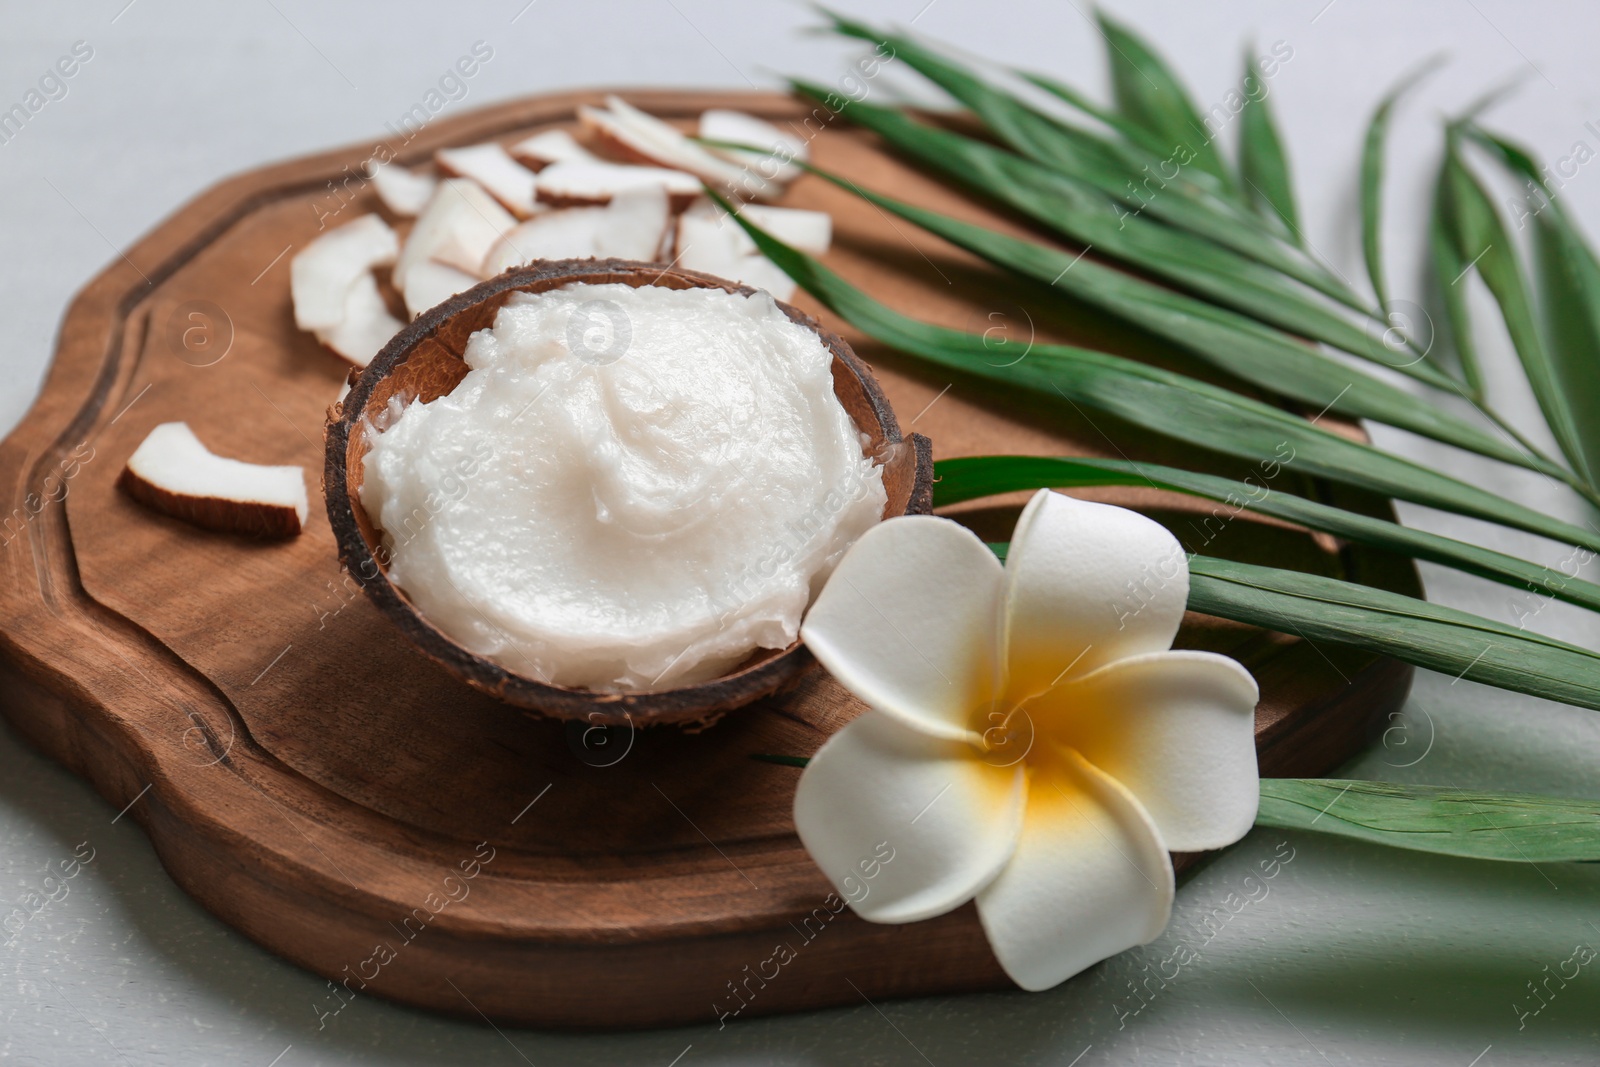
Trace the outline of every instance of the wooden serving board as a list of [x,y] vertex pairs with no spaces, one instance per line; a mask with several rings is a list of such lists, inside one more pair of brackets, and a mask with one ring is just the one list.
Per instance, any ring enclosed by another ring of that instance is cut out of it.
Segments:
[[[72,302],[41,398],[0,450],[5,545],[0,550],[0,683],[11,724],[144,826],[170,874],[204,906],[260,944],[330,979],[324,1010],[331,1016],[354,995],[377,995],[462,1016],[549,1027],[637,1027],[710,1021],[739,1006],[730,988],[753,990],[744,1016],[888,997],[1007,987],[970,907],[905,927],[872,925],[828,908],[829,886],[798,844],[789,816],[797,769],[751,759],[755,753],[806,755],[863,708],[819,671],[792,692],[740,710],[699,735],[666,728],[607,738],[497,705],[426,660],[341,577],[316,482],[325,409],[337,395],[346,368],[292,324],[287,260],[317,234],[320,214],[340,223],[377,207],[373,192],[346,178],[374,148],[365,144],[244,174],[197,197],[111,265]],[[784,202],[832,211],[839,234],[830,262],[888,302],[930,319],[991,334],[999,363],[1024,351],[1029,337],[1077,339],[1195,370],[1132,331],[1087,333],[1079,323],[1031,304],[1042,290],[1005,278],[814,178],[801,179]],[[1239,656],[1262,683],[1257,729],[1263,774],[1323,774],[1351,755],[1406,694],[1410,670],[1394,662],[1191,615],[1179,641]],[[1063,405],[1022,403],[976,381],[928,370],[863,339],[801,294],[796,302],[848,338],[875,368],[904,428],[931,436],[937,457],[1000,452],[1139,456],[1188,464],[1209,462],[1199,445],[1166,443]],[[308,529],[292,543],[260,543],[202,532],[142,509],[114,488],[122,464],[153,424],[183,419],[217,452],[264,463],[303,464],[314,489]],[[1159,511],[1194,548],[1320,570],[1416,594],[1411,565],[1245,517],[1217,519],[1183,498],[1128,491],[1100,496]],[[863,183],[955,214],[1018,229],[887,156],[870,136],[833,122],[814,141],[815,158]],[[433,123],[397,152],[402,163],[425,163],[434,149],[568,124],[585,93],[517,101]],[[687,123],[714,105],[795,121],[810,109],[771,94],[630,93],[650,111]],[[1386,515],[1386,504],[1305,483],[1285,468],[1273,485]],[[991,541],[1007,537],[1015,500],[960,510]],[[783,943],[795,954],[776,978],[749,983]]]

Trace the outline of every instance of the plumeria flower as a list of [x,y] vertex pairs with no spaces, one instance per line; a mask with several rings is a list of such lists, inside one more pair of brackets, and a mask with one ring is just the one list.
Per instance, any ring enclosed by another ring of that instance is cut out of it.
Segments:
[[[1221,654],[1170,649],[1188,601],[1186,556],[1170,532],[1138,513],[1041,490],[1021,513],[1004,566],[974,534],[950,520],[928,516],[893,518],[867,531],[837,567],[804,621],[801,636],[823,665],[870,709],[826,741],[803,772],[794,802],[795,823],[808,852],[864,919],[888,924],[939,916],[973,899],[988,940],[1005,973],[1026,990],[1048,989],[1108,956],[1156,938],[1168,923],[1175,887],[1169,852],[1216,849],[1241,839],[1255,821],[1259,784],[1253,730],[1257,686],[1246,668]],[[874,875],[868,894],[847,893],[869,869]]]

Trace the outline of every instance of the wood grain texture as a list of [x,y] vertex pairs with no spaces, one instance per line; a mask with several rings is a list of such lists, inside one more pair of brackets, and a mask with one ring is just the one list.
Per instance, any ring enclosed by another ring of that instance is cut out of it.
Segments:
[[[898,996],[1008,987],[969,907],[927,923],[877,927],[825,905],[831,890],[794,838],[789,811],[797,770],[752,760],[751,753],[808,754],[862,708],[821,672],[696,736],[668,728],[613,736],[526,716],[475,691],[418,653],[342,573],[319,493],[302,537],[280,544],[210,534],[146,510],[114,487],[123,463],[153,424],[182,418],[219,454],[321,470],[320,426],[346,369],[292,324],[286,257],[330,224],[376,208],[374,193],[344,177],[374,150],[369,143],[245,174],[198,196],[104,271],[72,302],[40,400],[0,449],[6,543],[0,551],[0,683],[11,724],[145,827],[168,871],[198,902],[264,946],[338,983],[317,1010],[335,1011],[352,996],[377,995],[471,1018],[553,1027],[637,1027],[713,1020],[746,989],[744,1016]],[[1031,288],[892,223],[834,187],[803,177],[784,202],[833,212],[840,235],[829,262],[893,305],[1021,347],[1035,337],[1088,342],[1194,372],[1193,364],[1137,334],[1082,323]],[[1190,615],[1179,642],[1239,656],[1262,683],[1257,732],[1264,774],[1319,774],[1349,757],[1405,695],[1410,669],[1363,654]],[[802,297],[795,302],[845,337],[873,367],[906,432],[926,433],[939,457],[994,452],[1128,454],[1245,475],[1192,443],[1162,442],[1062,406],[1004,397],[985,383],[928,370],[864,340]],[[1150,491],[1096,493],[1164,517],[1194,549],[1281,562],[1417,593],[1409,563]],[[937,209],[1021,231],[1019,220],[985,210],[886,156],[868,135],[827,125],[813,144],[820,164]],[[516,101],[430,125],[397,152],[403,163],[423,163],[435,148],[571,125],[574,106],[600,92]],[[666,92],[629,94],[649,110],[682,122],[715,105],[791,121],[809,112],[781,96]],[[958,515],[993,541],[1007,536],[1016,500],[964,505]],[[1379,514],[1385,503],[1306,482],[1284,467],[1272,484]],[[775,979],[750,980],[782,942],[796,953]],[[212,347],[185,343],[199,309]]]

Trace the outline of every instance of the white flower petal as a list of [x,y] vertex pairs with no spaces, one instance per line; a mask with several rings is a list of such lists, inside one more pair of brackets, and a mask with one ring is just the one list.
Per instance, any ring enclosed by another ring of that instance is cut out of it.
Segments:
[[1164,527],[1136,512],[1041,490],[1030,502],[1017,522],[1006,565],[1005,642],[1009,693],[1018,698],[1043,691],[1064,674],[1072,676],[1128,656],[1168,649],[1181,621],[1188,596],[1188,564],[1179,543]]
[[1071,750],[1062,749],[1061,762],[1038,768],[1030,785],[1022,836],[1009,863],[977,897],[978,912],[991,946],[1005,972],[1022,988],[1032,991],[1048,989],[1101,960],[1159,936],[1169,919],[1174,892],[1173,868],[1158,830],[1128,791]]
[[1029,706],[1036,727],[1077,748],[1089,761],[1128,788],[1150,814],[1170,850],[1197,851],[1223,847],[1240,839],[1253,825],[1259,799],[1259,780],[1254,732],[1254,711],[1259,695],[1255,680],[1243,666],[1228,657],[1199,651],[1166,651],[1122,660],[1063,685]]
[[1026,784],[1020,767],[1001,768],[982,763],[972,745],[930,737],[870,710],[828,739],[802,774],[795,796],[794,819],[802,843],[845,900],[866,920],[884,923],[910,922],[945,913],[968,901],[1007,862],[1021,828]]
[[971,738],[974,718],[994,695],[998,671],[999,608],[1005,572],[990,550],[971,532],[949,520],[925,515],[891,518],[869,529],[848,551],[813,604],[801,628],[802,639],[831,674],[866,704],[929,734],[954,739]]

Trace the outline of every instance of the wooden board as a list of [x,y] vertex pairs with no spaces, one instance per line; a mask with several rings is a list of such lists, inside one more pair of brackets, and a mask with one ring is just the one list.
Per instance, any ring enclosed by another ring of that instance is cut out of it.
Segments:
[[[665,729],[603,739],[497,705],[422,658],[340,575],[319,494],[302,537],[274,545],[203,533],[144,510],[113,488],[123,462],[153,424],[183,418],[219,453],[320,471],[322,417],[344,377],[344,367],[292,325],[287,258],[318,233],[319,215],[339,223],[375,207],[374,193],[347,177],[374,148],[366,144],[241,175],[196,198],[106,269],[72,303],[41,398],[0,450],[5,547],[0,548],[0,685],[11,724],[145,827],[169,873],[201,904],[262,945],[332,980],[322,1009],[333,1014],[354,995],[376,995],[468,1017],[550,1027],[633,1027],[710,1021],[738,1006],[731,989],[751,990],[743,1016],[879,998],[1007,987],[969,906],[927,923],[878,927],[825,907],[830,889],[793,836],[789,807],[798,770],[750,759],[753,753],[809,754],[862,707],[818,671],[793,692],[738,711],[701,735]],[[840,236],[829,261],[898,308],[992,334],[999,361],[1024,351],[1028,336],[1076,338],[1194,370],[1131,332],[1096,332],[1032,302],[1040,290],[1006,279],[809,177],[784,202],[832,211]],[[1392,662],[1191,615],[1179,643],[1227,651],[1247,662],[1262,684],[1258,734],[1263,774],[1324,773],[1352,754],[1405,695],[1410,670]],[[1207,461],[1197,446],[1161,442],[1059,405],[1019,403],[978,382],[918,368],[822,314],[875,368],[904,428],[928,434],[939,457],[992,452],[1127,454],[1190,464]],[[1162,512],[1192,547],[1314,569],[1417,593],[1409,563],[1151,493],[1100,494]],[[1018,228],[887,157],[870,137],[836,123],[816,137],[816,158],[864,183],[958,214]],[[434,148],[567,124],[586,93],[513,102],[431,124],[398,152],[403,163],[424,163]],[[794,120],[807,110],[777,95],[634,92],[649,110],[685,122],[712,105]],[[990,540],[1006,537],[1016,501],[960,509]],[[1385,504],[1302,482],[1286,467],[1271,484],[1385,514]],[[796,954],[776,978],[751,980],[782,942]]]

